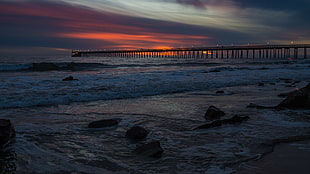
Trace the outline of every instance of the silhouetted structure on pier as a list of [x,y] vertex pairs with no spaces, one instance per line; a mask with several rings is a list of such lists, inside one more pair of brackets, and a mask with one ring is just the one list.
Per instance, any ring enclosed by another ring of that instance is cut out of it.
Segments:
[[246,59],[267,58],[274,59],[299,58],[297,57],[307,58],[307,51],[310,47],[310,44],[292,44],[288,45],[255,45],[233,46],[224,46],[204,47],[182,48],[160,49],[124,49],[102,50],[72,50],[72,57],[102,56],[103,57],[138,57],[145,58],[149,57],[176,58],[205,58],[236,59],[240,59],[244,58]]

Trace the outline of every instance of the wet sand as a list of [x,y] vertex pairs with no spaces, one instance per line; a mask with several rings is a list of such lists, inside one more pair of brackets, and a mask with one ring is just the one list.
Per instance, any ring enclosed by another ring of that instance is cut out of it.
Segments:
[[310,174],[310,140],[305,141],[292,143],[283,143],[275,146],[273,153],[268,154],[261,159],[260,160],[244,163],[236,173],[237,174],[250,174],[248,173],[255,174]]

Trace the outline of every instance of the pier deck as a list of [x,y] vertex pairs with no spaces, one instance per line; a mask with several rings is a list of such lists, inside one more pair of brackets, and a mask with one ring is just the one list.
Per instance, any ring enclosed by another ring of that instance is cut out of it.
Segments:
[[114,57],[137,57],[146,58],[150,57],[175,58],[206,58],[235,59],[239,59],[244,58],[248,59],[263,58],[307,58],[307,53],[310,48],[310,44],[290,44],[288,45],[251,45],[229,46],[200,47],[184,48],[157,49],[117,49],[95,50],[72,50],[72,57],[86,57],[91,56]]

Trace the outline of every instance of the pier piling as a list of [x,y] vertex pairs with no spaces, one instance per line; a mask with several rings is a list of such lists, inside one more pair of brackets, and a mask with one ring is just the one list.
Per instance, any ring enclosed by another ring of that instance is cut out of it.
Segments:
[[[121,49],[99,50],[72,50],[72,57],[85,57],[92,56],[113,57],[152,58],[182,58],[186,59],[190,58],[221,59],[250,59],[248,58],[256,59],[276,59],[274,58],[282,59],[295,58],[293,59],[302,58],[306,59],[308,50],[306,49],[310,49],[310,44],[292,44],[288,45],[252,45],[230,46],[201,47],[185,48],[158,49]],[[290,55],[292,51],[293,55]]]

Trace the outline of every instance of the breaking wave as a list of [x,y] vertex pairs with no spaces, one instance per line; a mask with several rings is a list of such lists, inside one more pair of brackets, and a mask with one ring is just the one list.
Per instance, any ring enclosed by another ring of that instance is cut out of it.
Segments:
[[15,64],[1,64],[0,67],[0,72],[25,71],[59,71],[57,70],[64,71],[71,71],[90,70],[95,70],[101,68],[113,68],[116,66],[106,64],[98,63],[76,63],[72,62],[68,63],[64,62],[60,63],[55,63],[44,62],[40,63],[35,63]]

